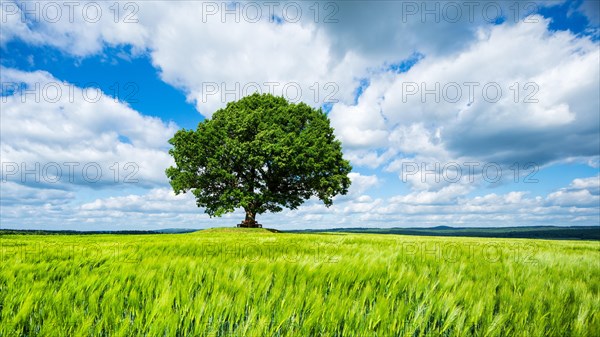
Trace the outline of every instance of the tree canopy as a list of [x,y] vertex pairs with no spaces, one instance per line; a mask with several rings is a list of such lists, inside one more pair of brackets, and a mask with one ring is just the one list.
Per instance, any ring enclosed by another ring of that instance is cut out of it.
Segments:
[[241,226],[256,227],[255,215],[269,211],[278,212],[286,208],[295,209],[312,196],[316,196],[327,206],[331,206],[333,197],[339,194],[346,194],[351,183],[348,175],[353,167],[343,158],[341,144],[336,138],[327,116],[321,109],[317,110],[303,103],[296,104],[288,102],[283,98],[267,94],[254,94],[231,103],[214,113],[211,118],[199,123],[197,130],[179,130],[169,142],[173,147],[169,152],[175,160],[175,166],[167,169],[166,174],[176,194],[190,191],[194,194],[198,207],[204,207],[209,216],[220,216],[241,207],[246,211],[246,217]]

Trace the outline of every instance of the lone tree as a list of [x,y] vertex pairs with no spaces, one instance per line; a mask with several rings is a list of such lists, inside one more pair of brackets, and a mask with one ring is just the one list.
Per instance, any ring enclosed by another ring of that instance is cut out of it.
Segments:
[[197,130],[179,130],[169,142],[173,147],[169,152],[174,158],[176,166],[167,168],[166,173],[176,194],[191,190],[195,196],[198,207],[203,207],[210,216],[220,216],[241,207],[245,210],[245,219],[239,227],[260,227],[254,217],[267,211],[278,212],[286,208],[295,209],[312,196],[317,196],[328,208],[332,203],[332,198],[338,194],[346,194],[351,183],[348,174],[352,168],[347,160],[343,159],[340,142],[336,139],[326,114],[303,103],[293,104],[280,97],[267,94],[253,94],[216,111],[211,118],[199,123]]

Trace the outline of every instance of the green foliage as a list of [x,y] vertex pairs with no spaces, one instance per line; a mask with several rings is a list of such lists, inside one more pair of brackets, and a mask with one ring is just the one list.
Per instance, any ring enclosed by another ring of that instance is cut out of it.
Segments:
[[173,235],[5,235],[0,238],[0,336],[243,336],[247,337],[282,336],[595,336],[600,329],[600,247],[598,242],[403,236],[370,234],[293,234],[234,228]]
[[336,140],[327,116],[320,110],[316,110],[303,103],[295,104],[288,103],[284,98],[265,94],[256,94],[228,104],[226,108],[216,111],[211,118],[201,122],[196,130],[179,130],[170,141],[173,146],[169,153],[174,157],[176,166],[167,169],[166,173],[175,192],[179,193],[191,190],[195,196],[199,207],[203,207],[210,216],[219,216],[240,207],[254,214],[282,211],[283,207],[295,209],[313,195],[329,206],[334,195],[347,193],[350,182],[347,174],[352,170],[349,162],[343,159],[340,142]]

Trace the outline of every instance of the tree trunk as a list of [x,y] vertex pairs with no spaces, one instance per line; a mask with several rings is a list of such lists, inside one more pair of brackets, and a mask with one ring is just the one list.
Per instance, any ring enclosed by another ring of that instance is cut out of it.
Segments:
[[240,227],[246,227],[255,228],[259,227],[257,221],[256,223],[255,216],[256,214],[254,210],[249,209],[245,209],[246,214],[245,219],[242,223],[242,226]]

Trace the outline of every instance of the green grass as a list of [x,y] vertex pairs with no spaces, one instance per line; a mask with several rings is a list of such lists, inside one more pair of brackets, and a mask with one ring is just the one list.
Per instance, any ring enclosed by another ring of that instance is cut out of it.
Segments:
[[327,233],[319,234],[272,233],[265,230],[241,229],[221,229],[185,234],[139,235],[0,235],[0,336],[364,336],[597,336],[600,329],[600,243],[589,241],[557,241],[510,239],[400,236],[395,235]]

